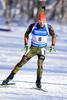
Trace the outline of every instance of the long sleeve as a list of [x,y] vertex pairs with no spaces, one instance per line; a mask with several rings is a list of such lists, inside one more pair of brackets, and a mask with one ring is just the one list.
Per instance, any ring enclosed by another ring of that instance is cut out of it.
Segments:
[[52,37],[52,46],[54,46],[56,41],[56,35],[54,31],[52,26],[50,24],[49,26],[49,32]]
[[26,32],[25,31],[24,40],[26,46],[28,43],[29,34],[30,34],[34,25],[35,24],[31,24],[28,28]]

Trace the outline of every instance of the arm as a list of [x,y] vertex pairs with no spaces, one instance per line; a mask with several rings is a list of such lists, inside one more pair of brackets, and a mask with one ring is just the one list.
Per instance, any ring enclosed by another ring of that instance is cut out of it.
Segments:
[[24,39],[25,45],[24,50],[27,51],[28,51],[28,41],[29,35],[31,32],[34,25],[35,24],[31,24],[28,28],[26,32],[25,31]]
[[28,36],[26,32],[24,36],[25,45],[28,45]]
[[54,31],[52,26],[50,24],[49,26],[49,32],[52,37],[52,46],[54,47],[56,40],[56,35]]
[[52,37],[52,46],[55,46],[56,39],[56,35],[55,33]]
[[56,40],[56,35],[54,31],[52,26],[50,24],[49,26],[49,32],[52,37],[52,44],[49,50],[49,52],[53,52],[54,50],[54,48]]

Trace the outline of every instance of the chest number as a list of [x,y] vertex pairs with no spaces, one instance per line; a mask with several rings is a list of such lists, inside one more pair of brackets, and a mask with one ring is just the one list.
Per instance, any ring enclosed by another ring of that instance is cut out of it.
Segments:
[[40,37],[39,36],[38,41],[42,41],[42,38]]

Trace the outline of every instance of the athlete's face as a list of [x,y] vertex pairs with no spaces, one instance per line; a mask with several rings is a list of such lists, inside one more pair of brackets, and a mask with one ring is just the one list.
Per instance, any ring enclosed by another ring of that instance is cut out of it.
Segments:
[[44,27],[45,23],[45,21],[40,21],[39,19],[39,23],[40,27]]

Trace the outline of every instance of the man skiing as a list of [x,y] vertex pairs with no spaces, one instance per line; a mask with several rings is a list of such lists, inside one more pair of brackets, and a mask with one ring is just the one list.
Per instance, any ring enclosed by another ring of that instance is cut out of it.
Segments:
[[[43,70],[43,63],[45,59],[45,52],[47,45],[47,38],[49,34],[52,36],[52,43],[50,49],[49,47],[49,52],[53,52],[54,50],[54,48],[56,40],[56,35],[51,25],[47,24],[46,21],[46,15],[44,14],[40,14],[39,17],[38,22],[31,24],[28,28],[25,34],[24,39],[25,44],[24,49],[26,52],[23,56],[20,62],[16,64],[14,68],[11,72],[9,76],[1,83],[4,84],[8,84],[8,82],[9,82],[13,79],[15,74],[20,70],[22,66],[28,62],[33,56],[37,55],[38,57],[38,61],[37,64],[38,62],[37,76],[36,83],[36,87],[41,88],[41,81]],[[28,47],[28,39],[30,32],[32,36],[30,50]]]

